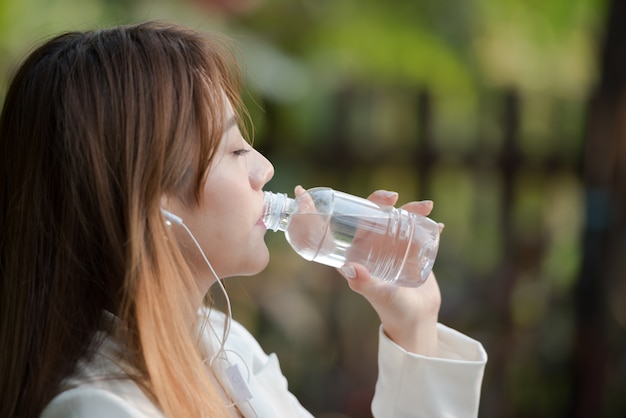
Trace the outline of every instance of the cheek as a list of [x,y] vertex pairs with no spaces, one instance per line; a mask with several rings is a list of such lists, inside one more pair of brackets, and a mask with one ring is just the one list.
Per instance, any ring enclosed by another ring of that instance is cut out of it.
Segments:
[[240,226],[240,222],[236,222],[237,214],[232,210],[220,213],[221,216],[214,212],[209,220],[205,223],[205,228],[202,234],[202,244],[205,251],[214,268],[222,275],[229,272],[238,264],[237,260],[241,259],[245,246],[246,239]]
[[[269,252],[265,244],[263,231],[243,227],[242,222],[229,223],[216,223],[216,227],[205,235],[207,255],[219,276],[223,278],[231,276],[247,276],[254,275],[262,271],[267,265],[269,261]],[[234,216],[232,210],[230,214]]]

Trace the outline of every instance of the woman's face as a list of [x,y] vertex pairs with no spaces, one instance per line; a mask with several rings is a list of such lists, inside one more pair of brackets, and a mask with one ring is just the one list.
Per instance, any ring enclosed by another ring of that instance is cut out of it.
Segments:
[[[271,163],[251,146],[241,135],[234,113],[229,111],[222,140],[206,179],[199,205],[185,207],[179,202],[173,202],[172,212],[180,217],[196,238],[219,277],[223,278],[231,276],[253,275],[264,269],[269,261],[269,253],[264,241],[266,229],[262,220],[264,209],[264,198],[263,187],[273,177],[274,169]],[[215,279],[196,247],[190,240],[183,228],[176,228],[177,237],[185,243],[183,250],[185,257],[190,263],[200,282],[201,287],[212,284]]]

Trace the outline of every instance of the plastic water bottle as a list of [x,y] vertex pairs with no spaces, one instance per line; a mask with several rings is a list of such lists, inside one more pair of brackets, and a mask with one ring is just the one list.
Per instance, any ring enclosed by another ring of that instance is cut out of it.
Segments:
[[341,267],[347,262],[356,262],[366,267],[372,276],[380,280],[408,287],[419,287],[428,277],[433,267],[439,245],[439,225],[431,219],[394,207],[382,208],[368,200],[323,187],[308,190],[294,199],[283,193],[265,192],[265,209],[264,222],[268,230],[285,232],[286,239],[297,253],[305,259],[334,267]]

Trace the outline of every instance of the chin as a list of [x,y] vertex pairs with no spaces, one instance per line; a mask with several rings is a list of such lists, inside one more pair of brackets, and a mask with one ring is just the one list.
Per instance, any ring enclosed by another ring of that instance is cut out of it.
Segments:
[[269,253],[266,248],[264,254],[257,254],[255,258],[247,260],[247,265],[243,268],[241,273],[237,274],[240,276],[252,276],[260,273],[266,268],[269,263]]
[[269,263],[269,257],[267,257],[263,262],[258,265],[254,272],[249,275],[255,275],[261,273],[266,268]]

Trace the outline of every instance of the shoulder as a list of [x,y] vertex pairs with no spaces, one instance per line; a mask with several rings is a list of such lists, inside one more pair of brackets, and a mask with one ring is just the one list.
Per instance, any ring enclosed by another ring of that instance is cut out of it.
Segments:
[[79,361],[73,374],[63,382],[63,390],[47,405],[42,414],[44,418],[68,417],[81,418],[119,417],[123,418],[134,417],[157,417],[162,415],[158,409],[149,399],[138,385],[124,373],[119,355],[120,348],[116,342],[104,333],[98,337],[100,341],[96,350],[92,355]]
[[157,412],[152,404],[142,404],[141,398],[133,402],[118,395],[111,391],[101,388],[89,386],[80,386],[63,392],[57,396],[46,406],[41,415],[42,418],[64,418],[68,417],[75,418],[101,418],[110,417],[127,418],[154,417]]

